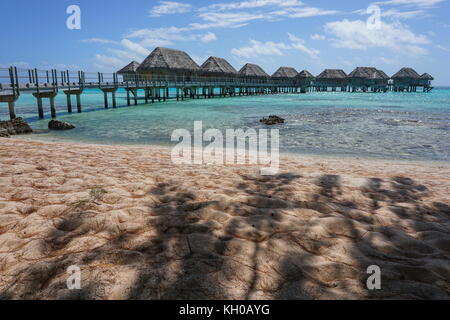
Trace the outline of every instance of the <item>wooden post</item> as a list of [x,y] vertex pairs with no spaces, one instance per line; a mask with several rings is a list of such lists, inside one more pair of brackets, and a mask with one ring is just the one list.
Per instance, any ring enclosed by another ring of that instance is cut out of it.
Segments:
[[130,106],[130,90],[128,89],[126,89],[127,97],[127,105]]
[[133,91],[134,97],[134,104],[137,105],[138,105],[138,89],[136,89]]
[[81,93],[77,93],[76,95],[77,107],[77,112],[80,113],[82,112],[81,103]]
[[107,91],[104,91],[104,105],[105,109],[108,109],[108,98]]
[[41,97],[37,97],[38,111],[39,118],[43,119],[44,117],[44,113],[43,108],[42,99]]
[[9,101],[8,104],[9,112],[11,121],[12,120],[16,118],[15,103],[14,101]]
[[112,91],[112,100],[113,108],[116,108],[117,107],[116,100],[116,90]]
[[52,118],[56,118],[56,114],[55,101],[54,102],[55,98],[54,96],[52,97],[50,97],[50,102],[51,116]]
[[68,113],[72,113],[71,97],[70,93],[67,93],[66,95],[67,101],[67,105]]

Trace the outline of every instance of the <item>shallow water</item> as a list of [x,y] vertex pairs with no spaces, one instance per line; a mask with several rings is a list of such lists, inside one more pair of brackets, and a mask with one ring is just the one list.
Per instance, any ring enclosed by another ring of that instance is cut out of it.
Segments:
[[[37,109],[35,99],[30,95],[22,95],[17,104],[17,115],[25,118],[38,133],[28,138],[56,141],[71,141],[112,144],[170,144],[170,136],[174,129],[184,128],[193,131],[193,122],[202,120],[204,129],[213,128],[223,130],[229,128],[266,128],[258,122],[261,117],[275,114],[284,117],[287,121],[285,125],[275,127],[280,129],[280,147],[282,152],[360,156],[401,159],[450,161],[450,89],[441,88],[429,93],[312,93],[304,95],[279,95],[188,100],[183,102],[171,101],[144,105],[142,100],[138,106],[126,107],[125,92],[121,90],[118,95],[119,108],[103,110],[103,95],[98,90],[86,90],[82,97],[83,113],[67,115],[65,95],[59,94],[56,101],[59,119],[73,123],[78,128],[64,132],[48,132],[47,127],[48,120],[37,120]],[[0,119],[8,119],[7,104],[0,104]],[[47,118],[50,107],[44,105]]]

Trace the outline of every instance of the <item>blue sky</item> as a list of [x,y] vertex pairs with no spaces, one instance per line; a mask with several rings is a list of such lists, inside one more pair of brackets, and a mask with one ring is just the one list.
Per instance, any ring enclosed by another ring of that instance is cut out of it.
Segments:
[[[428,72],[435,76],[435,85],[450,85],[450,5],[448,0],[387,0],[373,1],[351,0],[336,1],[326,0],[278,0],[196,1],[188,0],[170,1],[130,0],[126,1],[108,0],[18,0],[2,2],[2,18],[0,22],[2,45],[0,52],[0,67],[14,65],[25,68],[31,67],[94,71],[114,71],[133,60],[141,61],[157,46],[171,47],[187,51],[199,64],[212,55],[226,58],[238,69],[247,62],[258,63],[271,75],[279,66],[292,66],[299,70],[307,69],[315,75],[326,68],[341,68],[350,73],[356,66],[376,66],[391,75],[404,66],[414,67],[419,73]],[[69,5],[78,5],[81,10],[81,30],[69,30],[66,26],[67,15],[66,10]],[[367,12],[368,6],[380,8],[380,20],[372,18],[375,11]]]

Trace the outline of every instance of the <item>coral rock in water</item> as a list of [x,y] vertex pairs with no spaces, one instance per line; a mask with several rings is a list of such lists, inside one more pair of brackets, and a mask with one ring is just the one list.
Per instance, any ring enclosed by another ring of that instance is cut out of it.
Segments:
[[[9,135],[32,133],[32,130],[28,124],[21,118],[17,118],[12,120],[6,121],[0,121],[0,132],[5,131]],[[6,136],[6,134],[2,133],[4,134],[0,134],[2,136]]]
[[51,130],[67,130],[74,129],[75,127],[75,126],[69,123],[63,121],[55,120],[51,120],[48,124],[48,128]]
[[285,120],[285,119],[282,118],[274,115],[272,115],[267,118],[264,118],[259,121],[264,124],[269,125],[284,124]]

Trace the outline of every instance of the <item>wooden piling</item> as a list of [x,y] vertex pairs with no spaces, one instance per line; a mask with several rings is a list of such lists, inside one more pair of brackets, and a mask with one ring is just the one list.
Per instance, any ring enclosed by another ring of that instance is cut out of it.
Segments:
[[109,105],[108,107],[108,98],[107,91],[102,92],[104,93],[104,108],[107,109],[108,109]]
[[70,93],[68,94],[66,94],[67,103],[67,107],[68,113],[72,113],[72,109],[71,98]]
[[76,94],[77,108],[77,112],[80,113],[82,112],[81,101],[81,93],[77,93],[79,94]]
[[56,118],[56,113],[55,100],[55,96],[49,97],[50,101],[51,117],[54,118]]
[[12,120],[16,118],[15,104],[15,101],[9,101],[8,104],[9,112],[11,121]]
[[44,114],[43,107],[42,99],[41,97],[37,97],[38,113],[39,118],[42,119],[44,118]]
[[116,108],[117,107],[116,98],[116,91],[112,91],[112,100],[113,108]]

